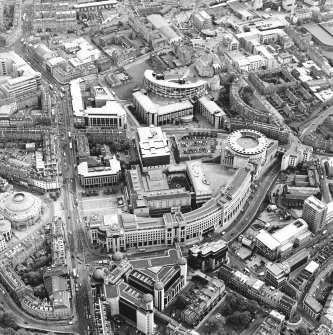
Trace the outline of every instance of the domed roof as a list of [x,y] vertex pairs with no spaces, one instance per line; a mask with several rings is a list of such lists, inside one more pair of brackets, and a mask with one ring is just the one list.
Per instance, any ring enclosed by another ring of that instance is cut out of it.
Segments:
[[19,192],[14,194],[13,195],[13,196],[5,201],[5,206],[8,211],[16,213],[19,212],[23,212],[28,210],[33,207],[33,206],[35,202],[35,197],[32,195],[28,193],[24,192]]
[[164,289],[164,285],[161,281],[157,281],[154,285],[154,289],[157,290],[162,290]]
[[185,257],[180,257],[178,260],[178,264],[181,265],[186,265],[187,263],[187,261]]
[[144,294],[142,297],[142,301],[145,303],[149,303],[153,301],[153,296],[150,294]]
[[94,279],[99,280],[103,279],[104,277],[104,271],[101,269],[96,269],[93,274]]
[[112,255],[112,259],[115,261],[121,261],[124,257],[124,255],[120,252],[116,252]]
[[7,232],[11,230],[11,225],[10,221],[9,221],[5,219],[0,219],[0,234],[6,232]]

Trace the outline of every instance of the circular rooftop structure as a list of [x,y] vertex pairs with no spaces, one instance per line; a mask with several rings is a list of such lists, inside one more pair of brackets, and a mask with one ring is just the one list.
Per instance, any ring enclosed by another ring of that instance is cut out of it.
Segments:
[[97,280],[102,280],[104,277],[104,271],[101,269],[96,269],[93,274],[93,278]]
[[157,290],[162,290],[164,289],[164,285],[161,281],[157,281],[154,285],[154,289]]
[[1,205],[1,211],[4,217],[9,220],[16,229],[21,229],[33,224],[39,219],[42,211],[42,200],[39,198],[29,193],[25,192],[17,192],[9,196]]
[[185,257],[180,257],[178,260],[178,264],[181,265],[186,265],[187,263],[187,261]]
[[115,261],[119,261],[123,260],[124,256],[121,252],[115,252],[112,256],[112,260]]
[[33,207],[35,202],[35,197],[32,195],[28,193],[22,192],[18,192],[20,193],[15,193],[11,198],[5,201],[5,206],[7,210],[13,213],[22,212],[27,211]]
[[232,132],[229,136],[227,142],[230,149],[236,153],[242,156],[255,156],[260,154],[266,150],[268,145],[267,138],[261,133],[257,131],[248,129],[243,129]]
[[153,296],[150,294],[144,294],[142,297],[142,301],[145,303],[149,303],[153,301]]

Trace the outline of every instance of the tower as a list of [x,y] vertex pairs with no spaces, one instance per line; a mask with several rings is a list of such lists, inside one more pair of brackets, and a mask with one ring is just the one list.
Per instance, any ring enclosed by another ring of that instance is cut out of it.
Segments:
[[159,281],[154,284],[154,305],[159,311],[163,311],[164,307],[164,284],[161,282]]
[[327,209],[327,205],[315,197],[311,196],[304,201],[303,212],[302,217],[307,223],[309,227],[309,230],[314,233],[317,233],[324,228],[326,221]]
[[186,258],[182,257],[180,257],[178,261],[178,263],[180,267],[181,273],[182,278],[183,276],[184,282],[183,287],[185,287],[187,283],[187,262]]

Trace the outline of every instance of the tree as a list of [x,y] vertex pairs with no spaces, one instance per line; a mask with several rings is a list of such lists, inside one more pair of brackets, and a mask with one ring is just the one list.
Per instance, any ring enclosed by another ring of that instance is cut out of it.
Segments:
[[10,327],[11,328],[5,328],[5,334],[8,335],[16,335],[17,334],[15,330],[14,329]]
[[296,335],[306,335],[308,334],[308,330],[302,326],[296,330]]
[[14,314],[11,312],[4,311],[2,317],[1,321],[0,319],[0,325],[1,323],[4,327],[13,328],[17,327],[16,320]]
[[239,316],[239,320],[241,324],[245,327],[247,327],[251,321],[252,320],[251,313],[248,311],[246,311],[242,313]]
[[181,309],[185,309],[187,305],[186,296],[182,294],[180,294],[177,298],[176,304],[177,308]]
[[205,333],[211,334],[217,332],[219,328],[219,323],[217,319],[215,318],[209,320],[205,323],[204,328]]

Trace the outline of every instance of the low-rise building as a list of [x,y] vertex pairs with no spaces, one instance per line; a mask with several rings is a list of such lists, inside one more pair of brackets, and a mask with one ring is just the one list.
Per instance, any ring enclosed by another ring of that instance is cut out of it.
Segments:
[[191,16],[190,20],[196,29],[200,31],[204,29],[210,29],[212,26],[212,18],[208,13],[204,11],[199,11],[201,12],[193,13]]
[[238,292],[251,299],[257,300],[259,302],[271,308],[276,309],[283,314],[289,319],[292,317],[296,310],[297,302],[278,290],[271,288],[267,286],[261,281],[257,279],[250,277],[223,264],[220,269],[218,273],[218,277],[223,280],[225,284]]
[[286,185],[284,185],[282,195],[282,201],[283,205],[287,207],[298,208],[302,208],[305,201],[307,199],[312,196],[319,194],[321,188],[317,187],[297,187]]
[[295,167],[299,164],[303,162],[308,162],[312,160],[312,158],[313,148],[299,143],[292,143],[290,147],[285,153],[282,158],[281,166],[281,170],[285,170],[289,167]]
[[272,310],[269,314],[256,330],[254,331],[253,335],[277,335],[281,334],[282,329],[284,325],[285,319],[285,315],[282,314],[274,310]]
[[219,279],[209,277],[204,275],[199,278],[205,278],[205,286],[200,290],[196,294],[192,299],[190,303],[181,313],[181,320],[190,326],[194,326],[198,324],[217,303],[221,300],[225,293],[225,286],[223,281]]

